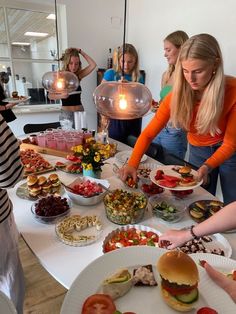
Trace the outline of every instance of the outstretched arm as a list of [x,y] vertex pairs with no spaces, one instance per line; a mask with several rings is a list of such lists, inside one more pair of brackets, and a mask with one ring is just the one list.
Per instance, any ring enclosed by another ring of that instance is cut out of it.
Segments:
[[[215,214],[206,220],[199,224],[194,226],[193,231],[196,236],[200,237],[206,235],[213,234],[218,232],[222,232],[236,228],[236,214],[235,216],[236,208],[236,202],[232,202],[223,208]],[[166,248],[172,249],[185,243],[193,238],[192,234],[191,234],[190,230],[169,230],[160,236],[160,243],[163,241],[167,241],[171,244]]]
[[87,61],[88,65],[89,66],[87,66],[81,70],[79,74],[79,78],[80,80],[88,75],[95,69],[97,65],[95,61],[87,54],[83,51],[84,50],[79,49],[78,50],[81,56],[83,56],[83,58]]

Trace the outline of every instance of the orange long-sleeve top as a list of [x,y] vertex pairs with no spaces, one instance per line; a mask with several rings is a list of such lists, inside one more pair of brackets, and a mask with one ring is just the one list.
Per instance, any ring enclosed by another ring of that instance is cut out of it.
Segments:
[[[210,158],[205,161],[210,167],[215,168],[222,164],[226,160],[230,158],[236,150],[236,78],[231,77],[226,79],[225,88],[224,104],[222,113],[218,123],[218,128],[222,131],[213,136],[209,134],[198,134],[196,128],[194,127],[195,123],[198,105],[196,103],[196,109],[190,125],[190,129],[187,134],[187,136],[189,143],[195,146],[208,146],[223,142],[221,145]],[[162,129],[167,123],[170,117],[170,105],[172,92],[164,98],[164,99],[155,115],[148,125],[143,131],[139,137],[134,148],[128,163],[131,166],[138,168],[138,166],[142,156],[145,152],[154,138]]]

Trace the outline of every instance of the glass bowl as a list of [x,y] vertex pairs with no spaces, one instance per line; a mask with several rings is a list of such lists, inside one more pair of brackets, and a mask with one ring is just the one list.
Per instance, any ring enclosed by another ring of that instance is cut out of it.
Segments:
[[151,182],[151,180],[149,176],[151,172],[153,169],[157,169],[158,165],[153,163],[146,163],[144,164],[140,164],[138,169],[137,170],[137,175],[141,182],[141,183],[146,184],[150,184]]
[[157,217],[168,223],[175,223],[181,220],[185,214],[186,210],[186,206],[185,206],[181,204],[176,205],[176,201],[175,199],[171,197],[166,197],[154,196],[149,198],[149,201],[151,205],[153,214]]
[[[49,224],[53,224],[63,217],[69,215],[71,206],[71,202],[69,199],[60,197],[60,196],[55,197],[57,196],[50,195],[50,196],[43,198],[40,199],[32,204],[31,209],[31,211],[33,215],[36,220],[42,223]],[[40,215],[39,213],[39,209],[41,210]]]
[[106,194],[103,200],[107,217],[111,222],[121,225],[133,224],[138,223],[142,220],[148,203],[147,197],[143,193],[139,192],[133,192],[121,189],[116,189],[110,193]]
[[[74,204],[85,206],[90,206],[95,205],[102,201],[102,200],[107,192],[103,190],[101,193],[86,197],[82,195],[75,193],[71,190],[65,187],[66,192],[68,196]],[[73,188],[75,185],[80,183],[83,181],[88,180],[92,182],[100,183],[109,188],[109,183],[107,180],[103,180],[90,177],[84,177],[84,180],[81,180],[79,183],[77,179],[69,185],[69,186]]]

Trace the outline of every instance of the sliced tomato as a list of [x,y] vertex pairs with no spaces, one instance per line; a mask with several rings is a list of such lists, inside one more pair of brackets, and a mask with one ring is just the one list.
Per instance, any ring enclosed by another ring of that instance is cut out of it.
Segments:
[[173,176],[169,175],[165,175],[165,173],[162,177],[163,179],[171,182],[179,182],[180,180],[180,178]]
[[157,170],[156,174],[155,175],[155,179],[158,180],[163,179],[163,174],[164,174],[163,170]]
[[196,314],[217,314],[219,313],[215,310],[209,307],[203,307],[199,309]]
[[170,188],[176,187],[178,184],[178,182],[174,181],[170,181],[163,179],[162,180],[158,180],[158,184],[160,184],[162,186]]
[[90,296],[85,300],[85,301],[82,308],[82,314],[112,314],[116,311],[116,307],[112,299],[109,295],[103,294],[95,294]]

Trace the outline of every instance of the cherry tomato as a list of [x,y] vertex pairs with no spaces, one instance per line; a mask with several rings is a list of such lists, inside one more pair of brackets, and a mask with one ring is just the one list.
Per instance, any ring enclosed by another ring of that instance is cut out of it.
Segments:
[[218,312],[213,309],[209,307],[204,307],[200,309],[199,309],[196,314],[218,314]]
[[116,307],[112,299],[109,295],[101,294],[95,294],[90,296],[85,300],[85,301],[82,308],[82,314],[112,314],[116,311]]

